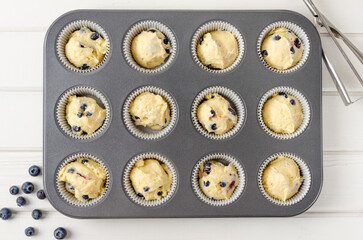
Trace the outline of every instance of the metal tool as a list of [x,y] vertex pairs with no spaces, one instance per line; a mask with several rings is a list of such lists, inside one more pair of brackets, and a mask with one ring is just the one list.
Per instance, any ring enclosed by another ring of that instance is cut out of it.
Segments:
[[[321,13],[314,4],[311,0],[303,0],[306,5],[314,16],[314,24],[318,31],[321,27],[325,28],[339,50],[359,81],[363,86],[363,82],[362,78],[350,60],[340,44],[337,39],[341,39],[348,47],[354,54],[363,65],[363,55],[361,51],[342,33]],[[363,97],[353,100],[350,97],[341,79],[331,63],[327,55],[323,52],[323,59],[330,74],[344,103],[347,106],[363,98]]]

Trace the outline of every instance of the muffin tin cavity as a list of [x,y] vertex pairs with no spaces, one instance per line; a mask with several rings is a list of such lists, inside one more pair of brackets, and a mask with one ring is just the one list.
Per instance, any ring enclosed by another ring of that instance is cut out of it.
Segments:
[[[191,50],[192,56],[196,64],[202,69],[211,73],[224,73],[229,72],[236,68],[241,62],[244,55],[245,46],[244,41],[242,35],[238,29],[230,23],[223,21],[217,20],[219,21],[211,21],[206,23],[197,29],[192,38],[191,45]],[[201,42],[202,38],[206,33],[214,31],[219,31],[217,30],[227,31],[231,32],[236,38],[238,45],[238,55],[232,65],[224,69],[216,69],[210,68],[204,65],[200,60],[197,54],[197,47]]]
[[[172,198],[176,191],[178,183],[178,175],[175,167],[173,163],[169,159],[165,157],[160,154],[154,153],[142,153],[134,157],[129,161],[124,170],[123,177],[122,181],[124,190],[129,198],[135,203],[144,207],[154,207],[159,206],[166,203]],[[139,159],[154,159],[166,165],[169,169],[171,173],[172,177],[172,182],[170,190],[166,196],[159,200],[147,200],[143,197],[138,196],[133,187],[130,178],[130,174],[135,164]]]
[[[87,20],[79,20],[70,23],[63,28],[57,37],[56,48],[57,55],[61,63],[68,69],[78,73],[88,73],[96,70],[100,68],[105,64],[108,59],[110,54],[111,44],[110,39],[106,31],[98,24],[94,22]],[[82,27],[86,27],[98,34],[107,42],[107,50],[102,61],[97,65],[93,68],[81,69],[77,67],[70,62],[66,56],[65,51],[65,47],[68,42],[70,35],[74,32],[81,29]]]
[[[124,104],[123,109],[123,119],[126,126],[130,133],[137,137],[141,139],[148,140],[156,140],[164,137],[168,135],[172,131],[176,124],[178,119],[178,109],[177,104],[175,100],[170,93],[158,87],[152,86],[144,86],[135,90],[129,95]],[[170,121],[168,125],[164,128],[160,130],[152,130],[151,128],[135,125],[135,124],[131,116],[129,111],[130,105],[135,98],[145,92],[150,92],[161,96],[168,103],[170,110]]]
[[[194,100],[192,105],[191,114],[192,121],[194,126],[199,133],[206,137],[210,139],[217,140],[221,140],[230,138],[236,135],[242,128],[245,121],[246,115],[246,109],[243,101],[241,97],[237,93],[230,89],[226,87],[218,86],[213,86],[205,89],[198,94]],[[232,129],[225,133],[219,135],[212,132],[208,132],[199,121],[197,115],[198,106],[205,100],[205,96],[210,93],[217,93],[223,97],[229,102],[231,106],[238,118],[237,123]]]
[[[200,200],[209,205],[218,207],[225,206],[231,204],[237,200],[242,194],[245,187],[246,182],[246,178],[244,170],[242,166],[238,160],[232,156],[224,153],[213,153],[205,156],[198,161],[194,167],[192,173],[191,181],[193,190],[196,195]],[[200,188],[199,181],[199,172],[200,166],[207,162],[212,160],[216,160],[214,161],[220,162],[225,165],[232,163],[235,167],[237,171],[239,179],[239,183],[238,185],[229,199],[221,200],[217,200],[207,197]]]
[[[58,193],[63,200],[67,203],[74,206],[79,207],[90,207],[102,202],[107,196],[110,191],[111,187],[111,179],[110,172],[105,162],[98,157],[87,153],[76,153],[64,159],[59,165],[56,171],[55,177],[56,181],[56,188]],[[75,161],[78,158],[88,158],[93,160],[99,164],[106,172],[106,179],[104,189],[100,196],[96,198],[83,202],[78,200],[74,195],[67,190],[65,186],[65,182],[59,180],[58,176],[61,169],[68,164]]]
[[[302,134],[308,126],[310,121],[311,113],[311,108],[308,101],[304,95],[297,90],[293,88],[286,86],[280,86],[272,89],[265,93],[260,100],[258,106],[257,111],[257,115],[258,121],[262,129],[269,135],[275,138],[282,140],[288,140],[296,137]],[[271,96],[276,93],[284,93],[290,95],[294,97],[300,102],[304,116],[300,127],[296,129],[296,131],[290,134],[284,133],[277,133],[267,127],[265,123],[262,115],[262,111],[265,103]]]
[[[290,73],[294,72],[299,69],[306,63],[310,53],[310,41],[307,34],[306,33],[300,26],[294,23],[287,21],[279,21],[270,24],[261,31],[259,38],[258,36],[257,47],[257,51],[259,58],[264,65],[269,69],[274,72],[283,74],[286,73]],[[261,51],[261,47],[264,40],[267,34],[272,30],[279,27],[283,27],[286,28],[296,34],[296,35],[301,41],[304,46],[304,49],[303,54],[300,61],[294,66],[288,69],[284,70],[280,70],[272,67],[268,65],[264,59],[263,53]]]
[[[276,153],[268,157],[261,165],[258,172],[258,186],[263,196],[268,200],[273,203],[277,205],[284,206],[289,206],[295,204],[299,202],[306,196],[309,191],[311,184],[312,179],[310,170],[308,166],[303,159],[296,155],[291,153],[283,152],[279,152],[281,153]],[[265,169],[271,161],[275,160],[279,156],[284,156],[293,159],[299,167],[300,171],[300,176],[304,177],[302,184],[300,187],[298,192],[293,196],[285,201],[278,200],[270,196],[265,190],[262,181],[262,176]]]
[[[172,64],[176,57],[178,48],[177,47],[177,40],[172,30],[164,24],[160,22],[152,20],[145,20],[147,21],[142,21],[135,24],[129,29],[124,38],[122,46],[123,54],[125,58],[127,63],[134,69],[140,72],[148,74],[152,74],[161,72],[165,70]],[[170,41],[171,47],[170,51],[170,55],[165,59],[164,63],[154,68],[149,69],[141,66],[136,62],[133,56],[131,49],[132,42],[135,37],[142,32],[146,31],[151,28],[153,28],[158,30],[167,37],[162,41]]]
[[[57,124],[61,131],[71,138],[82,140],[92,140],[99,136],[104,132],[105,132],[109,125],[111,117],[111,108],[108,100],[104,94],[94,88],[86,86],[78,86],[70,89],[61,95],[57,102],[55,111],[56,119]],[[101,127],[93,133],[89,135],[77,135],[73,133],[72,128],[69,124],[66,118],[66,110],[68,102],[68,98],[73,95],[92,98],[96,101],[99,106],[106,110],[106,117]]]

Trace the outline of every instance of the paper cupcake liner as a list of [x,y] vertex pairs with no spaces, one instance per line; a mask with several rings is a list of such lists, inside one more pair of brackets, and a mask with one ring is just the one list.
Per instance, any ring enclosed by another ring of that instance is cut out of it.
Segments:
[[[288,140],[296,137],[303,133],[309,124],[311,115],[311,109],[308,101],[304,95],[297,90],[290,87],[284,86],[280,86],[272,89],[265,93],[259,102],[257,110],[257,115],[258,121],[263,130],[268,134],[273,137],[282,140]],[[299,128],[294,132],[290,134],[286,133],[277,133],[272,130],[268,128],[263,119],[262,113],[263,107],[266,101],[274,94],[279,92],[284,92],[295,97],[301,104],[304,117],[302,122]]]
[[[93,206],[101,202],[107,196],[109,191],[110,191],[111,185],[111,181],[109,169],[101,159],[93,155],[86,153],[78,153],[70,156],[63,160],[58,167],[56,173],[56,188],[62,199],[66,201],[69,204],[79,207],[88,207]],[[97,162],[106,171],[106,175],[105,188],[101,195],[96,198],[83,202],[78,200],[75,196],[66,189],[64,181],[60,181],[58,177],[60,170],[64,167],[70,162],[74,162],[77,158],[89,158]]]
[[[221,21],[211,21],[206,23],[197,29],[192,38],[191,45],[191,50],[192,56],[197,65],[202,68],[202,69],[211,73],[215,73],[219,74],[224,73],[231,71],[237,67],[242,60],[244,53],[244,49],[245,49],[243,37],[237,28],[231,24],[227,22]],[[197,46],[199,43],[202,36],[207,33],[212,31],[216,31],[218,30],[225,30],[233,33],[237,40],[239,53],[236,59],[232,65],[225,69],[212,69],[204,65],[199,59],[197,53]]]
[[[154,207],[159,206],[165,203],[170,200],[173,196],[175,194],[178,182],[178,175],[176,169],[174,165],[170,160],[163,156],[159,154],[155,153],[142,153],[134,157],[129,161],[124,170],[123,179],[123,186],[126,193],[131,200],[135,203],[144,207]],[[130,178],[130,174],[137,160],[140,159],[154,159],[166,165],[169,169],[173,177],[171,186],[170,190],[166,196],[159,200],[146,200],[145,198],[137,196],[137,194],[134,189],[131,182]]]
[[[243,101],[241,97],[236,93],[230,89],[225,87],[219,86],[213,86],[205,89],[198,94],[194,100],[192,105],[191,114],[192,121],[194,126],[199,133],[208,138],[215,140],[221,140],[233,137],[241,130],[245,121],[246,109]],[[225,133],[220,135],[207,131],[199,121],[197,115],[197,111],[198,107],[202,102],[207,94],[216,92],[228,100],[232,107],[236,110],[238,119],[236,125],[232,129]]]
[[[299,69],[304,65],[308,58],[310,53],[310,42],[308,37],[304,30],[299,26],[294,23],[286,21],[279,21],[271,24],[264,28],[259,37],[257,43],[257,49],[258,55],[262,63],[269,69],[274,72],[279,73],[290,73],[295,71]],[[304,46],[304,49],[303,54],[301,59],[296,65],[291,68],[284,70],[279,70],[274,68],[267,64],[263,57],[261,53],[261,49],[262,43],[265,38],[266,35],[272,30],[279,27],[284,27],[290,30],[295,33],[295,34],[301,41]]]
[[[88,73],[93,71],[101,67],[106,61],[110,53],[110,39],[108,35],[104,29],[99,25],[95,23],[88,20],[80,20],[72,22],[63,28],[58,37],[56,45],[56,49],[58,57],[61,62],[66,68],[78,73]],[[70,62],[66,56],[65,51],[65,47],[68,42],[70,35],[74,32],[82,28],[82,27],[86,27],[90,29],[95,32],[99,33],[102,38],[108,43],[107,50],[102,61],[96,66],[92,68],[82,70],[75,66]]]
[[[98,136],[106,130],[109,124],[110,120],[111,112],[111,108],[109,102],[105,96],[99,91],[91,87],[83,86],[78,86],[68,90],[64,93],[61,96],[57,102],[56,109],[56,113],[55,111],[57,123],[59,127],[66,135],[71,137],[75,139],[83,140],[87,140],[92,139]],[[77,95],[90,97],[96,100],[98,104],[102,107],[106,109],[106,117],[104,121],[102,126],[92,134],[88,135],[78,135],[74,134],[66,118],[66,109],[68,102],[68,97],[73,95]]]
[[[297,203],[301,201],[307,194],[310,188],[311,184],[311,173],[307,164],[299,157],[291,153],[281,152],[272,155],[265,160],[260,167],[258,174],[258,185],[261,192],[264,197],[271,202],[278,205],[283,206],[289,206]],[[262,176],[265,169],[271,161],[275,160],[279,156],[285,156],[290,158],[294,160],[299,167],[301,175],[304,179],[300,187],[298,192],[293,196],[285,201],[278,200],[270,196],[265,190],[263,186],[262,180]]]
[[[177,41],[175,36],[171,29],[165,25],[157,21],[151,20],[148,20],[136,23],[127,33],[123,41],[123,53],[126,60],[131,67],[140,72],[148,74],[152,74],[160,72],[168,68],[175,59],[177,52]],[[165,35],[170,40],[171,44],[171,54],[166,58],[164,63],[156,67],[151,69],[145,68],[139,65],[135,60],[132,54],[131,47],[132,42],[135,37],[143,31],[148,30],[146,29],[153,28],[157,29]]]
[[[141,139],[148,140],[154,140],[162,138],[168,135],[174,128],[176,124],[178,117],[178,111],[177,104],[175,100],[172,95],[167,92],[159,87],[151,86],[144,86],[135,90],[129,95],[124,104],[123,111],[123,119],[126,126],[130,133],[137,137]],[[150,92],[162,96],[167,102],[169,106],[171,118],[169,124],[164,128],[160,130],[152,130],[151,128],[140,126],[136,126],[129,112],[130,105],[134,99],[138,96],[144,92]]]
[[[242,194],[245,187],[246,182],[246,178],[244,170],[242,166],[239,161],[235,158],[227,154],[223,153],[213,153],[205,156],[197,162],[193,169],[192,174],[191,181],[193,190],[197,197],[205,203],[216,207],[225,206],[230,204],[236,201]],[[199,183],[199,170],[200,166],[206,162],[210,161],[212,160],[218,161],[224,164],[227,163],[232,163],[235,167],[239,176],[239,183],[238,185],[229,199],[222,200],[218,200],[212,199],[206,196],[200,188]]]

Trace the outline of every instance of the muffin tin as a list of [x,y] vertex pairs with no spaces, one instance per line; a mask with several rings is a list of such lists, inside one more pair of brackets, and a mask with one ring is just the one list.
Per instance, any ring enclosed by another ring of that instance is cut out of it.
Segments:
[[[47,32],[44,48],[44,183],[48,199],[57,210],[66,215],[77,218],[143,218],[166,217],[231,217],[292,216],[305,212],[316,200],[322,187],[322,149],[321,92],[322,88],[321,73],[321,45],[319,35],[309,20],[297,13],[289,11],[173,11],[99,10],[77,10],[65,14],[55,21]],[[155,87],[166,91],[175,102],[176,112],[175,124],[168,133],[159,138],[144,139],[133,135],[125,125],[123,107],[131,93],[143,87]],[[136,156],[143,153],[159,155],[171,162],[175,168],[176,186],[171,197],[158,206],[145,206],[134,201],[127,194],[123,183],[123,179],[128,163]],[[172,62],[163,71],[153,72],[143,72],[131,67],[125,57],[123,49],[125,36],[134,25],[140,22],[149,20],[160,22],[169,28],[175,36],[176,52]],[[288,21],[300,26],[308,37],[310,44],[310,51],[305,63],[298,70],[285,73],[275,72],[266,67],[259,57],[257,49],[258,38],[266,26],[279,21]],[[60,127],[57,120],[57,104],[64,94],[72,88],[95,89],[102,94],[109,104],[109,119],[101,134],[88,138],[73,138]],[[109,38],[110,47],[106,61],[93,71],[78,72],[66,67],[57,54],[57,40],[63,29],[71,23],[81,20],[86,20],[101,26]],[[242,99],[244,115],[242,126],[236,133],[221,139],[211,138],[197,130],[193,123],[192,114],[192,105],[198,94],[210,87],[221,89],[230,89]],[[95,203],[84,206],[79,206],[66,201],[57,188],[57,171],[71,155],[90,154],[101,160],[108,171],[109,177],[107,193]],[[269,91],[277,87],[286,87],[295,89],[305,97],[309,105],[310,117],[305,129],[298,135],[288,139],[281,139],[271,136],[261,127],[257,113],[261,98]],[[233,25],[240,33],[244,41],[243,55],[239,63],[229,71],[208,71],[199,66],[193,57],[191,48],[193,36],[200,27],[211,21],[222,21]],[[259,171],[267,159],[274,154],[281,152],[291,154],[303,160],[311,174],[307,194],[292,205],[281,205],[267,199],[259,188]],[[239,162],[244,172],[243,190],[239,196],[228,204],[209,204],[199,198],[193,189],[193,169],[199,161],[210,154],[217,156],[229,156]]]

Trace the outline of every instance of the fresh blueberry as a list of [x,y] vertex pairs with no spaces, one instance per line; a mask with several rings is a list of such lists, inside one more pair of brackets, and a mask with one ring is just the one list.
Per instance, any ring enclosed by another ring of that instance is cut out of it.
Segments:
[[82,103],[80,107],[83,111],[84,110],[87,108],[87,104],[86,103]]
[[299,49],[301,47],[301,43],[298,38],[295,38],[294,43],[295,46]]
[[171,51],[170,48],[166,48],[165,50],[167,54],[170,54]]
[[40,210],[36,209],[32,211],[32,215],[33,219],[38,220],[42,217],[42,212]]
[[287,94],[283,92],[279,92],[278,95],[283,96],[286,98],[288,98],[288,95]]
[[291,99],[290,102],[292,105],[295,105],[296,103],[294,99]]
[[91,37],[92,40],[97,40],[99,38],[99,34],[95,32],[95,33],[92,34]]
[[25,205],[26,203],[26,199],[23,197],[18,197],[16,200],[17,205],[20,207]]
[[7,208],[2,208],[0,211],[0,217],[4,220],[6,220],[10,218],[12,214],[11,210]]
[[25,194],[29,194],[33,192],[34,190],[34,185],[30,182],[25,182],[22,186],[22,190]]
[[156,194],[159,196],[163,195],[162,194],[162,191],[160,191]]
[[11,186],[9,190],[9,191],[11,195],[15,195],[19,193],[19,188],[16,186]]
[[82,199],[87,200],[89,199],[89,196],[87,195],[82,195]]
[[227,184],[225,182],[221,181],[220,184],[221,187],[226,187]]
[[262,50],[261,53],[263,57],[267,57],[268,56],[268,52],[266,50]]
[[90,67],[86,64],[84,64],[78,68],[82,69],[80,70],[84,70],[89,68]]
[[56,229],[55,228],[54,235],[55,239],[63,239],[67,236],[67,232],[66,229],[65,229],[61,227],[60,227]]
[[89,160],[85,159],[84,159],[80,162],[83,164],[85,164],[89,162]]
[[37,191],[37,198],[41,200],[45,199],[46,197],[45,192],[42,188],[41,190]]
[[215,123],[211,125],[211,129],[215,131],[217,129],[217,125]]
[[75,169],[73,168],[69,168],[68,170],[67,168],[67,173],[69,173],[73,174],[75,171]]
[[78,126],[73,126],[72,129],[74,132],[78,132],[82,129]]
[[35,233],[35,231],[33,227],[29,227],[25,229],[25,235],[28,236],[33,236]]
[[210,183],[208,180],[207,182],[203,182],[204,186],[207,187],[211,184]]
[[143,194],[139,193],[137,193],[137,196],[140,197],[144,197]]
[[79,112],[78,114],[77,112],[77,116],[80,118],[84,115],[83,112]]
[[236,111],[230,107],[228,109],[231,113],[232,115],[236,116]]
[[29,170],[28,169],[30,175],[36,177],[34,176],[38,176],[40,172],[40,168],[37,166],[34,165],[30,167]]
[[144,191],[147,192],[148,192],[150,188],[148,187],[144,187]]
[[155,32],[157,31],[154,29],[149,29],[148,32],[156,33]]
[[209,175],[211,171],[211,164],[212,163],[208,162],[204,164],[203,169],[204,172]]
[[90,117],[90,116],[94,115],[90,112],[86,112],[86,116]]
[[163,41],[163,42],[166,46],[169,42],[169,40],[166,36]]
[[294,54],[295,52],[295,50],[293,46],[290,48],[291,54]]
[[216,112],[214,110],[211,110],[210,112],[213,118],[216,114]]
[[165,117],[165,125],[167,123],[167,119]]
[[274,37],[274,41],[275,40],[277,41],[281,39],[281,36],[279,35],[275,35]]

